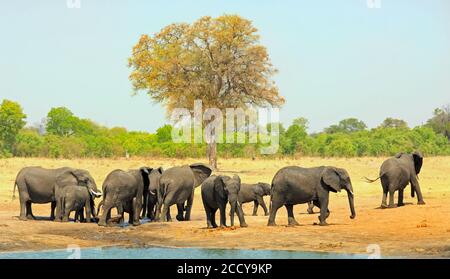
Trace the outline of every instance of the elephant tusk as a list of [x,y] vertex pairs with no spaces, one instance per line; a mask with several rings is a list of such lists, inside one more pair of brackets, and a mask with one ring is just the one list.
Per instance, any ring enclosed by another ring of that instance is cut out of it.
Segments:
[[150,194],[155,195],[156,195],[156,192],[150,191],[149,190]]
[[354,196],[354,193],[350,190],[348,190],[349,193],[353,196]]
[[98,197],[102,195],[102,192],[95,192],[94,190],[90,189],[91,194],[93,194],[93,195]]

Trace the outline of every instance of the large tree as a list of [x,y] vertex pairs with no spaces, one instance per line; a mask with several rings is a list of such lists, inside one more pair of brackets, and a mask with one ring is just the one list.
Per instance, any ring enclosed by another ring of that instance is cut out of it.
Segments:
[[[13,146],[16,140],[16,137],[21,129],[25,126],[26,122],[25,123],[26,116],[23,111],[20,105],[16,102],[4,99],[0,105],[0,148],[8,152],[12,152]],[[2,152],[0,149],[0,156]]]
[[[277,87],[271,78],[277,71],[271,63],[266,48],[260,44],[257,30],[250,21],[235,15],[225,15],[215,18],[205,16],[190,24],[183,23],[169,25],[153,36],[142,35],[137,44],[133,48],[129,62],[132,72],[129,77],[135,91],[145,91],[152,99],[165,105],[169,116],[174,108],[187,108],[193,110],[194,100],[202,100],[204,109],[209,108],[217,108],[223,111],[227,108],[245,108],[250,105],[263,106],[278,106],[284,104],[284,99],[279,94]],[[208,156],[210,164],[213,168],[217,168],[216,155],[216,141],[208,144]]]

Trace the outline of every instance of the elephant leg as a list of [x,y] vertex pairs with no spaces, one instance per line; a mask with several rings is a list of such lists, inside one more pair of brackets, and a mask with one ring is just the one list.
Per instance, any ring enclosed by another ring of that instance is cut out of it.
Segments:
[[162,210],[162,206],[164,205],[160,202],[159,201],[156,205],[155,214],[155,219],[153,220],[157,221],[160,221]]
[[261,197],[258,197],[258,204],[262,206],[260,207],[262,207],[264,211],[264,215],[267,216],[269,215],[269,210],[268,210],[266,205],[264,201],[264,199],[261,195]]
[[276,226],[275,220],[276,216],[276,214],[279,208],[284,205],[281,202],[277,201],[271,201],[270,211],[269,215],[268,226]]
[[379,207],[383,208],[387,208],[388,207],[387,202],[387,197],[388,193],[387,189],[385,189],[387,190],[383,189],[383,193],[381,206]]
[[85,222],[86,218],[85,220],[84,209],[85,208],[80,208],[79,213],[80,222]]
[[389,208],[394,208],[395,206],[394,201],[394,197],[395,191],[390,189],[393,189],[393,187],[390,187],[389,194]]
[[225,211],[226,209],[226,205],[220,205],[219,209],[220,213],[220,227],[226,227],[226,215]]
[[137,226],[140,225],[140,219],[139,221],[140,212],[142,207],[138,198],[133,198],[132,205],[132,211],[130,214],[130,219],[132,219],[133,225],[133,226]]
[[183,212],[184,214],[184,203],[179,203],[177,204],[177,208],[178,214],[177,212],[176,219],[179,221],[183,221],[185,220],[184,216]]
[[34,220],[36,219],[32,212],[32,203],[31,201],[27,201],[26,204],[26,211],[27,213],[26,218],[30,220]]
[[81,214],[79,209],[77,209],[76,211],[75,209],[75,214],[74,221],[75,223],[80,222],[81,222]]
[[67,222],[69,221],[70,209],[71,208],[67,208],[64,210],[64,214],[61,219],[62,222]]
[[88,200],[85,204],[85,210],[86,218],[86,222],[89,223],[91,222],[91,214],[93,217],[92,210],[90,200]]
[[211,214],[211,208],[209,206],[205,206],[205,211],[207,224],[207,228],[213,228]]
[[[320,204],[319,200],[314,200],[316,201],[312,201],[312,205],[313,207],[315,206],[320,209],[321,208],[321,204]],[[328,208],[327,211],[326,218],[328,218],[330,214],[330,212]]]
[[320,225],[322,226],[329,225],[326,223],[326,219],[327,219],[329,215],[328,204],[329,200],[328,201],[328,195],[327,197],[323,197],[323,198],[319,200],[320,208],[320,213],[319,217]]
[[404,196],[404,189],[399,189],[398,196],[398,201],[397,206],[404,206],[403,198]]
[[189,197],[187,201],[186,207],[186,211],[184,219],[185,221],[189,221],[190,219],[191,212],[194,198],[194,189],[193,189],[190,196]]
[[288,219],[288,225],[291,226],[298,226],[299,224],[295,219],[293,212],[293,205],[291,204],[289,205],[285,205],[286,209],[287,209]]
[[254,206],[252,216],[257,216],[257,212],[258,206],[259,205],[257,200],[254,201]]
[[163,222],[168,222],[170,214],[169,210],[169,206],[170,207],[168,203],[164,203],[161,214],[162,215],[161,220]]
[[312,201],[308,203],[308,207],[307,212],[310,214],[314,214],[314,209],[313,211],[314,206],[314,202]]
[[98,225],[101,226],[106,226],[108,220],[110,220],[111,216],[111,212],[112,206],[108,204],[105,203],[103,206],[103,210],[102,214],[99,218]]
[[56,201],[55,214],[54,212],[55,217],[54,221],[61,221],[63,216],[62,215],[61,202],[60,202],[58,197]]
[[53,220],[51,221],[55,220],[55,215],[56,201],[52,201],[54,202],[51,202],[51,209],[50,220]]
[[148,195],[144,193],[143,198],[144,199],[143,204],[142,213],[141,218],[143,219],[145,218],[147,214],[148,200]]
[[27,220],[28,220],[27,215],[28,215],[27,212],[27,201],[23,200],[20,200],[20,214],[19,219],[24,221]]
[[418,204],[420,205],[424,205],[425,203],[423,199],[422,192],[421,194],[421,189],[418,181],[416,177],[413,177],[410,181],[411,186],[417,194]]
[[211,209],[210,214],[211,224],[213,228],[217,228],[218,226],[216,222],[216,216],[217,208],[213,209]]
[[238,203],[237,208],[237,214],[239,219],[240,227],[248,227],[248,226],[245,221],[244,215],[242,207],[242,204]]

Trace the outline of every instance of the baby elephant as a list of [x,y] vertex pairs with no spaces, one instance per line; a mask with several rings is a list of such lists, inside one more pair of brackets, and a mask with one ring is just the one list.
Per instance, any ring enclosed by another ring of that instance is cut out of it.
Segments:
[[206,179],[201,186],[201,193],[206,215],[207,223],[207,228],[216,228],[217,226],[215,219],[215,214],[218,208],[220,212],[220,227],[226,227],[226,215],[225,211],[227,202],[231,205],[231,226],[234,226],[234,217],[236,210],[241,227],[247,227],[241,207],[238,203],[238,196],[241,185],[240,177],[236,175],[231,178],[227,176],[217,176],[213,175]]
[[242,184],[238,196],[238,200],[240,204],[254,202],[253,214],[251,215],[255,216],[257,215],[257,211],[259,204],[263,208],[265,216],[269,216],[269,212],[264,201],[263,197],[269,195],[271,190],[271,185],[266,183],[259,182],[255,184]]
[[[60,198],[62,221],[64,222],[68,222],[71,211],[75,211],[75,222],[79,221],[82,222],[91,222],[91,215],[94,220],[96,219],[94,201],[94,197],[90,193],[87,187],[81,187],[77,185],[70,185],[62,189]],[[86,220],[84,217],[83,210],[85,210],[86,214]]]

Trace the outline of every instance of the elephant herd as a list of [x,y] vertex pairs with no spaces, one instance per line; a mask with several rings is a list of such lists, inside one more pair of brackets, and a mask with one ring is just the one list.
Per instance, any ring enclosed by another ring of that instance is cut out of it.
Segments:
[[[307,203],[309,213],[313,213],[313,206],[320,208],[319,225],[327,225],[326,220],[331,213],[328,209],[329,199],[329,192],[338,192],[344,189],[347,193],[351,217],[355,219],[354,193],[349,173],[345,169],[329,166],[306,168],[295,166],[284,167],[276,173],[270,185],[266,183],[242,184],[239,176],[212,175],[212,170],[206,165],[198,163],[192,165],[178,166],[167,169],[146,167],[132,170],[114,170],[107,175],[100,191],[93,178],[87,170],[69,168],[47,169],[40,167],[24,167],[17,175],[14,186],[13,197],[17,185],[20,201],[20,220],[35,219],[32,210],[32,204],[51,203],[50,220],[68,222],[71,212],[75,212],[75,221],[86,222],[97,222],[101,227],[112,223],[111,210],[115,208],[119,217],[119,223],[124,223],[124,213],[128,213],[129,223],[136,226],[141,224],[140,220],[146,218],[152,221],[171,221],[170,207],[175,204],[177,208],[176,220],[181,221],[190,221],[195,189],[201,185],[201,195],[206,217],[207,228],[219,227],[215,220],[217,209],[220,214],[219,226],[226,227],[226,206],[230,205],[229,215],[231,226],[234,226],[234,218],[237,214],[241,228],[247,226],[242,208],[243,203],[254,202],[253,215],[257,213],[258,206],[262,207],[268,219],[268,226],[274,226],[277,210],[283,206],[287,209],[288,225],[298,225],[293,213],[293,205]],[[410,184],[412,197],[417,194],[418,204],[424,204],[418,180],[418,175],[422,167],[423,155],[417,151],[411,154],[399,153],[381,164],[379,176],[375,179],[365,178],[370,183],[380,179],[383,191],[381,207],[394,207],[394,193],[398,191],[398,206],[404,205],[403,194],[405,187]],[[263,197],[270,195],[270,205],[268,210]],[[99,197],[103,197],[96,209],[94,200]],[[389,193],[389,206],[386,202]]]

